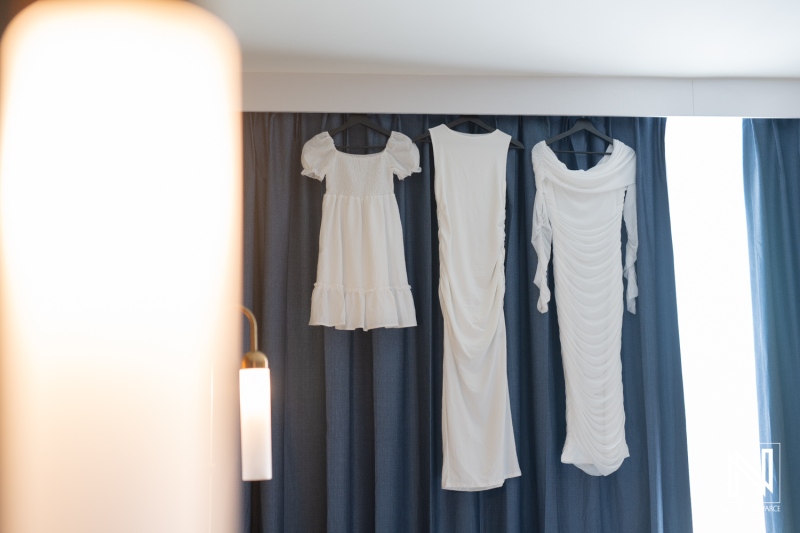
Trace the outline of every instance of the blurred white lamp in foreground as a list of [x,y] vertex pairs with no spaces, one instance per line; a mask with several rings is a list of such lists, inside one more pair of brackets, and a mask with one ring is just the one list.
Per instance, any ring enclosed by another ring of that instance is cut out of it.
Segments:
[[250,322],[250,351],[243,356],[239,373],[241,437],[242,481],[259,481],[272,479],[271,427],[271,407],[270,372],[266,355],[258,350],[257,339],[257,325],[255,317],[249,309],[241,307]]
[[9,26],[2,40],[0,103],[0,478],[0,532],[123,533],[229,532],[239,530],[240,489],[237,436],[236,369],[240,346],[241,228],[241,77],[238,45],[231,31],[212,15],[187,2],[166,0],[40,1],[25,9]]

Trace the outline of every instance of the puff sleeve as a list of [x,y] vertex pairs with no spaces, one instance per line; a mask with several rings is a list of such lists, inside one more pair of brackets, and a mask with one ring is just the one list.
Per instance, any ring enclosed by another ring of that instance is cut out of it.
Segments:
[[329,170],[335,155],[333,141],[327,132],[323,132],[318,134],[306,142],[303,148],[301,156],[302,169],[302,175],[322,181]]
[[392,132],[385,149],[392,159],[391,167],[393,172],[401,180],[407,177],[413,173],[417,173],[421,171],[419,164],[420,160],[419,150],[413,143],[410,138],[403,134],[398,132]]

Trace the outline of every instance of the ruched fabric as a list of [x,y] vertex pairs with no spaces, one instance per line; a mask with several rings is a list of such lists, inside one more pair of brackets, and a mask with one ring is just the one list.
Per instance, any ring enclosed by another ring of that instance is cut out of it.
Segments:
[[310,324],[328,326],[343,330],[411,327],[417,325],[413,298],[407,279],[401,222],[397,202],[394,194],[393,173],[402,178],[419,171],[419,151],[407,136],[394,131],[382,152],[363,155],[339,152],[327,132],[322,132],[306,142],[301,157],[304,175],[326,181],[326,192],[323,198],[316,283],[312,293]]
[[507,356],[506,333],[503,305],[505,290],[504,258],[505,246],[506,162],[510,136],[498,130],[491,133],[474,135],[455,132],[442,125],[431,129],[435,166],[435,193],[437,206],[440,268],[439,297],[444,320],[442,426],[443,463],[441,484],[444,489],[467,491],[485,490],[501,486],[505,479],[521,475],[518,463],[511,416],[506,362]]
[[[552,245],[555,291],[566,391],[567,434],[561,458],[562,462],[573,464],[590,475],[609,475],[618,469],[629,453],[625,437],[625,419],[620,355],[622,321],[625,304],[631,313],[636,313],[635,300],[638,293],[634,266],[638,245],[636,217],[636,162],[634,150],[615,139],[610,154],[604,156],[597,165],[585,171],[568,169],[543,141],[531,150],[536,186],[534,206],[532,243],[539,259],[533,283],[541,290],[536,308],[541,312],[547,312],[551,293],[547,285],[547,271]],[[624,217],[627,234],[624,270],[621,255],[621,226]],[[627,296],[623,296],[623,275],[627,280]]]

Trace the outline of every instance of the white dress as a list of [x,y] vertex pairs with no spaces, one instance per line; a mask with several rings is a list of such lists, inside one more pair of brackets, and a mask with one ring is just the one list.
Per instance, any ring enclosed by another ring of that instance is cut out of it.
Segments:
[[316,282],[312,294],[310,325],[332,326],[342,330],[409,327],[417,325],[413,299],[407,279],[401,223],[393,186],[393,173],[402,179],[419,170],[419,151],[408,137],[393,131],[384,150],[374,154],[349,154],[337,150],[329,133],[323,132],[308,140],[302,151],[302,174],[319,180],[328,179],[323,201]]
[[485,490],[501,486],[505,479],[520,476],[511,416],[506,365],[506,334],[503,307],[505,285],[504,270],[505,248],[506,162],[510,136],[498,130],[489,134],[475,135],[456,132],[442,125],[431,129],[435,167],[435,191],[439,229],[439,248],[440,270],[439,295],[444,321],[442,424],[443,455],[442,484],[443,489],[467,491]]
[[[625,437],[625,419],[620,357],[622,320],[624,311],[623,276],[627,278],[627,309],[634,314],[638,291],[634,266],[638,244],[636,213],[636,160],[634,150],[614,139],[612,152],[589,170],[569,170],[543,141],[533,147],[532,156],[536,184],[532,242],[539,259],[534,282],[541,289],[537,309],[543,313],[547,311],[550,294],[547,284],[547,270],[552,246],[556,299],[566,391],[566,411],[567,433],[561,460],[574,465],[591,475],[608,475],[617,470],[629,453]],[[623,217],[628,236],[623,271],[621,253],[621,226]]]

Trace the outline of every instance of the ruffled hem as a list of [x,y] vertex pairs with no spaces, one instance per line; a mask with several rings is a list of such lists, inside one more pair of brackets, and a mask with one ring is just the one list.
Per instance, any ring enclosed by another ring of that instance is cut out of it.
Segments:
[[359,288],[346,288],[342,285],[315,283],[312,295],[310,325],[319,325],[333,327],[340,330],[349,330],[362,329],[366,331],[377,328],[396,328],[413,327],[417,325],[415,310],[410,286],[396,287],[389,286],[369,289]]
[[489,490],[500,487],[504,484],[505,480],[521,476],[521,472],[519,468],[515,468],[498,478],[487,480],[474,480],[462,483],[454,482],[446,478],[442,479],[442,489],[447,490],[469,492],[482,491]]

